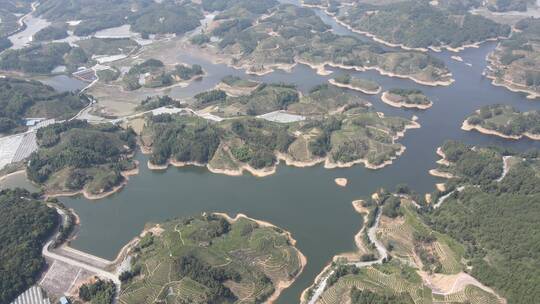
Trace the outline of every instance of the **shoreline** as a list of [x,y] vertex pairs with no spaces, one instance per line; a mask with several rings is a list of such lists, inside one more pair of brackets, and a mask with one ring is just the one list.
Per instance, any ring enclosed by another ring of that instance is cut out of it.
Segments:
[[62,197],[76,196],[82,194],[86,199],[91,200],[97,200],[102,199],[118,192],[123,189],[123,187],[127,185],[130,176],[134,176],[139,174],[140,167],[139,162],[135,160],[136,168],[129,170],[123,171],[120,173],[124,179],[121,183],[115,186],[111,190],[101,193],[97,194],[93,194],[84,189],[79,190],[70,192],[66,191],[62,192],[63,191],[57,192],[49,192],[45,191],[44,197],[45,199],[49,198]]
[[446,172],[439,171],[438,169],[432,169],[428,171],[430,175],[441,178],[450,179],[455,178],[455,176],[453,174]]
[[446,155],[442,149],[443,148],[439,146],[436,151],[436,154],[441,157],[436,163],[447,166],[449,166],[452,164],[447,160]]
[[303,253],[295,246],[297,242],[292,236],[290,232],[284,229],[278,227],[271,223],[264,221],[251,218],[242,213],[238,213],[234,218],[230,217],[227,213],[223,213],[215,212],[214,215],[220,216],[229,222],[233,223],[242,218],[244,218],[254,222],[263,227],[267,227],[274,228],[278,229],[282,231],[282,235],[285,235],[295,250],[300,263],[300,270],[296,273],[294,277],[286,281],[280,281],[276,282],[274,287],[275,289],[274,293],[267,299],[266,299],[265,303],[271,304],[275,302],[279,297],[282,291],[291,286],[297,279],[301,274],[307,264],[307,259]]
[[259,84],[251,88],[249,87],[234,87],[224,83],[221,81],[213,88],[215,89],[224,91],[228,96],[235,97],[243,96],[251,94],[259,85]]
[[325,76],[332,74],[332,71],[325,70],[325,65],[341,69],[361,71],[374,70],[385,76],[411,80],[412,81],[419,84],[429,86],[449,86],[455,81],[452,77],[452,73],[444,74],[451,78],[446,80],[426,81],[410,75],[402,75],[383,70],[382,68],[375,66],[364,67],[354,66],[347,66],[340,64],[327,61],[321,64],[313,64],[298,58],[296,55],[294,58],[294,63],[288,64],[282,63],[272,64],[265,67],[260,71],[256,71],[250,70],[253,66],[248,63],[244,63],[240,65],[235,65],[231,62],[231,58],[227,58],[227,55],[221,54],[208,50],[208,48],[195,47],[184,41],[181,46],[185,51],[192,51],[199,54],[199,57],[208,60],[214,64],[224,64],[234,69],[245,70],[246,74],[261,76],[280,70],[287,72],[291,72],[294,67],[298,64],[303,64],[308,66],[316,71],[318,75]]
[[474,130],[486,135],[492,135],[500,137],[505,139],[518,140],[519,140],[525,137],[536,141],[540,140],[540,134],[532,134],[528,132],[525,132],[520,135],[507,135],[495,130],[488,129],[479,125],[472,125],[468,123],[467,119],[465,119],[461,127],[462,130],[466,131],[470,131]]
[[448,80],[443,80],[429,81],[421,80],[413,76],[409,75],[396,74],[382,69],[382,68],[375,66],[359,67],[361,66],[349,66],[328,61],[326,61],[320,64],[314,64],[295,58],[298,63],[306,65],[316,70],[318,75],[325,76],[332,74],[332,72],[325,69],[326,64],[331,67],[338,68],[346,70],[353,70],[361,72],[371,70],[376,70],[380,75],[391,77],[403,79],[407,79],[419,84],[429,86],[449,86],[456,80],[452,78],[452,74],[450,72],[444,75],[451,78]]
[[[348,168],[361,163],[368,169],[376,170],[390,165],[405,152],[406,148],[403,144],[398,144],[401,146],[400,150],[383,162],[379,164],[373,164],[364,158],[345,163],[331,161],[329,156],[316,158],[304,161],[294,160],[288,155],[277,151],[275,152],[276,162],[273,166],[259,169],[256,169],[247,164],[238,162],[238,169],[223,169],[213,167],[210,163],[186,162],[177,161],[171,158],[163,165],[153,164],[149,159],[146,163],[149,170],[167,170],[169,166],[178,167],[192,166],[201,167],[206,167],[211,173],[222,174],[229,176],[242,176],[245,170],[255,177],[265,177],[277,173],[277,167],[281,161],[285,161],[285,165],[299,168],[312,167],[319,164],[324,163],[323,167],[326,169],[343,168]],[[402,131],[396,132],[396,135],[391,139],[394,141],[404,136],[407,130],[420,128],[422,126],[415,121],[412,121],[406,125]],[[141,142],[140,146],[143,154],[148,154],[152,153],[152,148],[144,146]]]
[[[345,259],[349,263],[353,263],[356,261],[353,259],[359,259],[361,256],[361,251],[364,245],[363,242],[363,234],[366,228],[367,218],[369,215],[369,210],[363,206],[364,200],[355,200],[350,204],[352,204],[354,211],[362,217],[362,226],[358,232],[354,236],[354,242],[357,249],[351,252],[346,252],[335,254],[327,264],[323,268],[317,275],[313,281],[313,283],[303,290],[300,296],[300,304],[310,302],[305,300],[305,297],[308,291],[320,284],[322,279],[326,276],[328,271],[332,268],[333,263],[340,259]],[[307,300],[312,300],[311,298]]]
[[364,158],[344,163],[340,162],[334,162],[330,161],[329,157],[327,157],[324,164],[324,168],[326,169],[345,168],[349,168],[357,164],[364,163],[365,168],[375,170],[380,169],[387,166],[392,164],[394,160],[395,160],[405,152],[406,148],[405,146],[401,145],[401,149],[393,156],[389,159],[377,165],[371,163],[366,159]]
[[266,167],[262,169],[256,169],[252,167],[245,163],[236,170],[230,169],[226,169],[214,168],[208,163],[205,164],[196,162],[185,162],[177,161],[171,158],[163,165],[158,165],[154,164],[149,160],[147,161],[147,165],[150,170],[167,170],[169,166],[180,168],[188,166],[202,167],[206,167],[206,169],[212,173],[219,174],[223,174],[229,176],[242,176],[245,170],[255,177],[265,177],[274,174],[276,171],[278,161],[274,166],[270,167]]
[[522,86],[512,82],[504,80],[502,82],[494,76],[488,75],[486,75],[486,78],[490,79],[493,86],[499,87],[503,87],[512,92],[519,93],[523,93],[527,94],[526,98],[532,100],[539,98],[540,98],[540,93],[524,88]]
[[417,51],[426,53],[430,50],[436,52],[440,52],[445,49],[451,52],[458,53],[468,48],[479,48],[481,44],[488,42],[495,41],[502,39],[506,39],[508,37],[500,36],[496,37],[488,38],[484,40],[472,43],[462,45],[458,47],[453,47],[446,45],[442,44],[438,46],[431,45],[426,47],[408,47],[403,44],[399,43],[393,43],[385,40],[381,38],[370,32],[359,30],[354,28],[343,21],[339,20],[337,16],[329,14],[325,10],[325,13],[331,17],[339,24],[345,27],[352,32],[365,36],[377,42],[390,47],[395,48],[400,48],[407,51]]
[[518,93],[522,93],[527,94],[526,98],[532,100],[540,97],[540,92],[538,92],[531,90],[527,87],[522,85],[503,78],[498,78],[492,74],[497,69],[504,69],[497,61],[495,57],[498,47],[486,56],[487,65],[486,67],[486,71],[484,71],[485,77],[491,80],[491,85],[498,87],[503,87],[512,92]]
[[[440,171],[437,167],[436,169],[431,169],[427,172],[432,176],[446,179],[450,179],[457,178],[454,174],[447,172]],[[441,146],[439,146],[436,151],[436,154],[440,157],[442,158],[435,162],[438,163],[436,164],[447,166],[447,167],[451,165],[450,161],[446,160],[446,155]]]
[[389,95],[393,95],[387,91],[382,94],[381,99],[383,102],[393,107],[400,108],[405,108],[414,109],[425,110],[431,108],[433,104],[430,100],[429,104],[425,105],[421,104],[410,104],[402,102],[396,102],[392,101],[389,97]]
[[345,88],[362,92],[362,93],[370,95],[375,95],[379,93],[380,93],[381,89],[382,89],[380,85],[377,90],[368,90],[353,86],[349,84],[343,84],[338,82],[334,79],[329,79],[329,83],[333,85],[338,87]]

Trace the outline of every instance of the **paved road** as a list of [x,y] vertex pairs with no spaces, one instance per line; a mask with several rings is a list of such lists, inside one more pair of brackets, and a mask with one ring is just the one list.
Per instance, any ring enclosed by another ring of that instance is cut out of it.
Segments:
[[[376,264],[382,264],[383,260],[387,258],[388,256],[387,250],[384,246],[376,237],[376,231],[379,225],[382,212],[379,207],[379,209],[376,220],[373,226],[369,228],[368,233],[368,238],[375,246],[379,256],[379,259],[373,261],[361,262],[352,262],[347,265],[354,265],[357,267],[365,267],[370,266]],[[308,304],[315,304],[318,300],[325,290],[327,285],[327,281],[331,275],[336,271],[332,270],[326,275],[325,275],[317,286],[311,298],[308,302]]]
[[[112,281],[116,286],[116,293],[115,300],[113,304],[117,302],[120,290],[121,290],[121,282],[117,275],[105,270],[83,262],[50,251],[51,246],[57,238],[60,233],[59,231],[53,235],[45,245],[42,250],[42,255],[47,258],[54,260],[60,261],[72,266],[84,269],[95,274],[99,277],[107,279]],[[62,218],[62,222],[65,223],[67,219],[67,216],[64,211],[53,206]]]

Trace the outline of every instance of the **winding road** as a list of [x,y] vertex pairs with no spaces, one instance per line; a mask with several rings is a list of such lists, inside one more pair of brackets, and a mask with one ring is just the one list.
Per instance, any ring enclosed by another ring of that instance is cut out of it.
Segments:
[[[379,207],[379,209],[374,225],[368,229],[368,237],[370,241],[374,244],[378,253],[379,259],[372,261],[360,262],[352,262],[346,264],[348,265],[353,265],[357,267],[365,267],[370,266],[376,264],[381,264],[388,256],[387,250],[384,246],[376,237],[376,232],[379,225],[382,212]],[[308,304],[315,304],[320,297],[326,289],[328,279],[329,279],[336,270],[332,270],[324,276],[316,286],[312,296],[308,302]]]

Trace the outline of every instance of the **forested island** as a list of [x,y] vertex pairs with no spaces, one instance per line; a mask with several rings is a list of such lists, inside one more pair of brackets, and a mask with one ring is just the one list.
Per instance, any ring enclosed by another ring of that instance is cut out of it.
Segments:
[[373,43],[364,41],[351,36],[340,36],[328,31],[329,27],[310,9],[284,4],[280,5],[271,0],[265,0],[255,7],[245,3],[241,6],[241,1],[232,1],[225,4],[218,1],[205,1],[202,6],[206,10],[220,10],[208,27],[210,29],[190,41],[215,56],[228,60],[232,66],[246,69],[251,73],[261,75],[277,69],[289,70],[298,63],[309,65],[322,75],[328,73],[325,69],[325,65],[360,70],[374,69],[385,75],[408,78],[420,83],[430,85],[448,85],[453,81],[443,62],[427,54],[416,52],[394,51],[387,50]]
[[436,50],[444,48],[454,51],[458,51],[468,46],[473,46],[488,40],[495,40],[499,38],[508,36],[510,32],[510,26],[499,24],[479,15],[470,14],[465,7],[448,7],[430,2],[411,0],[394,3],[343,5],[334,12],[335,19],[352,30],[369,36],[378,42],[392,46],[398,46],[408,50],[410,49],[426,51],[429,47]]
[[534,99],[540,97],[540,53],[538,50],[540,47],[540,19],[529,18],[519,22],[514,26],[515,30],[509,39],[500,42],[495,50],[488,57],[487,77],[491,78],[493,84],[503,86],[512,91],[523,92],[528,94],[528,98]]
[[[176,166],[193,165],[207,166],[212,172],[234,175],[240,175],[244,169],[256,175],[262,176],[274,173],[278,160],[282,159],[288,164],[296,166],[310,166],[323,162],[327,168],[348,167],[361,162],[369,168],[376,169],[387,165],[404,151],[405,147],[396,142],[407,129],[420,127],[416,122],[396,117],[387,117],[374,111],[368,103],[341,89],[325,85],[313,88],[308,95],[300,97],[294,86],[279,84],[261,84],[248,95],[229,97],[218,89],[197,95],[201,107],[214,109],[212,115],[229,116],[228,120],[210,121],[192,114],[148,116],[141,137],[144,151],[151,153],[149,164],[151,168],[164,169],[169,163]],[[275,122],[270,119],[252,116],[277,110],[285,110],[290,114],[307,115],[308,119],[302,116],[285,123]]]
[[372,80],[368,79],[355,77],[351,77],[348,73],[334,78],[329,80],[330,83],[336,86],[350,89],[362,92],[363,93],[372,95],[377,94],[381,91],[380,85],[376,82]]
[[85,121],[74,120],[61,123],[53,124],[39,129],[36,136],[39,148],[31,155],[27,164],[26,172],[29,179],[43,188],[47,196],[83,194],[88,199],[100,198],[120,189],[129,175],[137,172],[137,164],[132,159],[136,142],[136,135],[131,129],[123,130],[112,124],[91,125]]
[[[121,303],[146,303],[150,300],[158,300],[176,303],[236,303],[240,300],[250,303],[268,303],[276,300],[281,291],[289,286],[303,270],[306,260],[300,251],[294,247],[295,241],[289,233],[266,222],[259,221],[240,215],[233,219],[223,214],[203,214],[199,216],[172,220],[156,225],[145,230],[136,247],[132,250],[131,269],[119,275],[123,282],[120,297]],[[173,293],[160,291],[174,289]]]
[[438,197],[448,194],[446,199],[432,212],[426,214],[426,220],[433,229],[451,236],[466,247],[465,256],[470,262],[471,275],[500,292],[510,303],[532,303],[540,294],[540,289],[537,280],[540,276],[540,256],[538,251],[530,250],[540,242],[539,236],[531,232],[540,230],[538,219],[540,208],[539,152],[537,149],[522,153],[518,153],[498,148],[476,148],[457,142],[446,142],[441,151],[448,163],[449,169],[456,177],[448,183],[444,192],[438,192]]
[[402,89],[396,88],[385,92],[382,94],[381,99],[383,102],[391,106],[399,108],[403,107],[406,108],[426,109],[430,108],[433,104],[428,98],[428,97],[424,95],[422,91],[417,89]]
[[24,131],[27,128],[25,118],[33,118],[48,119],[52,118],[61,120],[71,118],[90,103],[90,99],[87,96],[68,92],[60,93],[56,91],[51,87],[38,82],[6,77],[7,78],[0,78],[0,134],[6,134]]
[[495,104],[482,107],[469,117],[463,122],[462,129],[467,131],[476,130],[482,133],[494,135],[505,138],[512,139],[518,139],[525,137],[536,140],[540,140],[540,111],[520,112],[511,106],[500,104]]
[[36,196],[23,189],[0,190],[0,212],[2,216],[2,225],[0,225],[0,239],[2,246],[0,246],[0,303],[11,303],[17,296],[36,282],[45,265],[45,261],[41,254],[42,247],[52,234],[58,223],[58,215],[54,209],[48,207],[41,201],[36,200]]

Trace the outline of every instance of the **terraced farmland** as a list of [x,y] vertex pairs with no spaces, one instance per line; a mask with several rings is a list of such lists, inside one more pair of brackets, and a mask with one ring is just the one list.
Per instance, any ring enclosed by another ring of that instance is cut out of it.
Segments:
[[169,304],[192,303],[261,303],[280,290],[276,286],[290,284],[301,271],[304,264],[302,255],[293,245],[294,241],[284,232],[278,228],[263,222],[258,222],[246,217],[226,218],[221,215],[203,215],[198,217],[181,220],[174,220],[155,227],[143,236],[133,253],[133,269],[141,269],[139,273],[125,283],[120,296],[120,304],[137,304],[161,302]]
[[[468,285],[462,290],[458,292],[446,294],[436,294],[417,277],[413,276],[406,270],[407,266],[392,262],[389,264],[373,267],[363,268],[358,275],[350,274],[342,277],[325,291],[317,303],[320,304],[328,304],[351,303],[351,290],[354,288],[361,290],[366,290],[380,294],[392,294],[401,298],[406,299],[410,298],[411,303],[418,304],[447,304],[451,303],[455,304],[459,303],[482,304],[499,304],[500,302],[496,296],[472,285]],[[384,273],[390,271],[392,273]]]
[[441,266],[440,273],[449,274],[454,274],[460,272],[463,267],[460,262],[463,249],[459,247],[456,243],[449,238],[434,232],[421,221],[413,206],[406,200],[402,200],[401,209],[405,216],[393,219],[384,216],[378,231],[378,236],[385,245],[392,248],[391,253],[394,256],[410,263],[418,263],[420,258],[418,256],[418,238],[422,236],[427,236],[432,239],[429,243],[421,243],[421,247],[428,249]]

